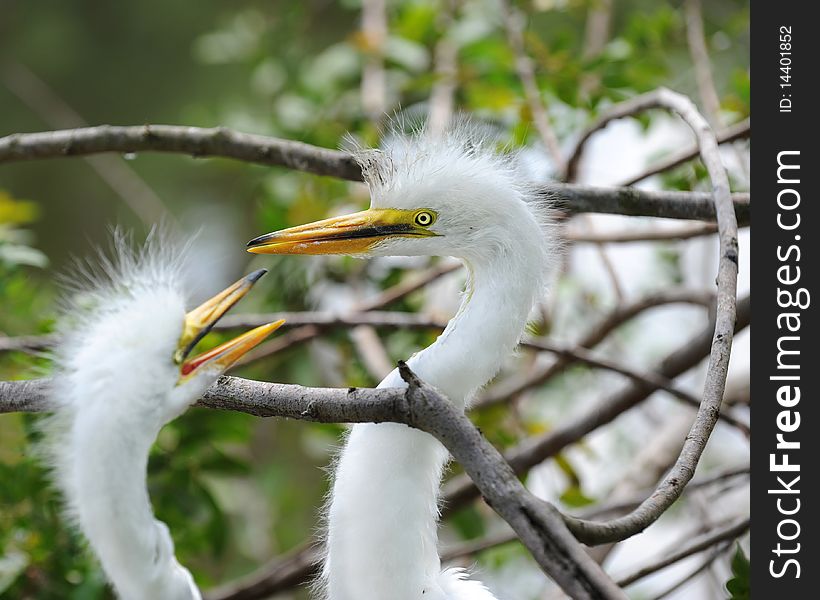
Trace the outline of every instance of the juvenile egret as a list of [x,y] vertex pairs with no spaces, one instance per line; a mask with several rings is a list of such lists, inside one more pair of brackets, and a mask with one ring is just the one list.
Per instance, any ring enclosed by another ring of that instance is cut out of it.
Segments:
[[71,299],[60,323],[60,345],[54,350],[57,370],[51,394],[56,411],[44,427],[44,448],[52,465],[55,482],[65,497],[67,513],[88,541],[119,596],[127,600],[199,600],[199,592],[188,570],[177,562],[168,527],[154,518],[146,486],[146,470],[149,450],[162,426],[184,412],[225,369],[281,325],[281,321],[259,327],[196,357],[188,358],[193,348],[227,310],[248,292],[265,271],[253,272],[187,314],[181,282],[180,260],[160,250],[154,241],[138,252],[127,250],[125,243],[118,243],[114,260],[103,259],[104,275],[92,275],[88,285]]
[[[421,255],[453,256],[465,263],[469,276],[461,307],[439,338],[430,346],[411,357],[407,364],[423,379],[437,387],[457,406],[465,407],[476,390],[488,382],[517,345],[534,302],[541,296],[556,247],[547,209],[537,203],[536,192],[521,181],[514,156],[497,154],[489,141],[478,139],[463,125],[435,140],[421,132],[397,140],[385,151],[360,150],[355,153],[371,193],[371,209],[259,236],[248,244],[250,252],[266,254],[347,254],[356,256]],[[491,600],[495,597],[479,582],[469,580],[462,569],[442,569],[437,550],[438,492],[448,452],[431,436],[402,424],[355,424],[338,461],[328,513],[328,529],[322,581],[325,596],[333,600]],[[382,381],[378,387],[404,387],[396,370]]]

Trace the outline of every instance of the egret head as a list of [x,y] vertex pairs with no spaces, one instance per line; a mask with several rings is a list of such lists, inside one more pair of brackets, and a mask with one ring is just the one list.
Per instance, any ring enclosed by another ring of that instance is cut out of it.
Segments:
[[170,259],[151,250],[136,255],[120,248],[116,260],[105,263],[105,274],[92,276],[91,286],[85,286],[72,298],[62,322],[61,341],[56,350],[59,372],[58,383],[64,385],[66,401],[83,396],[89,401],[117,394],[127,397],[132,403],[129,408],[142,409],[166,419],[178,414],[200,395],[227,368],[281,325],[282,321],[258,327],[197,356],[192,356],[193,348],[229,309],[244,296],[266,271],[260,270],[248,275],[194,309],[187,312],[178,259]]
[[543,221],[535,207],[535,195],[531,187],[521,182],[514,155],[498,153],[491,140],[483,139],[467,126],[462,124],[441,137],[433,139],[420,132],[410,136],[399,136],[384,150],[358,150],[353,154],[362,167],[364,179],[370,189],[371,205],[368,210],[263,235],[248,242],[249,252],[265,254],[345,254],[357,256],[444,255],[473,260],[503,252],[515,245],[515,238],[532,234],[543,237]]

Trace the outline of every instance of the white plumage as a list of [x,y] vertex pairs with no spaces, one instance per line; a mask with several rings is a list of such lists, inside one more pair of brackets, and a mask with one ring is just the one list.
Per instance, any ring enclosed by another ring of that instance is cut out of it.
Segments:
[[193,311],[185,315],[185,294],[181,286],[180,254],[154,237],[141,251],[131,251],[127,242],[117,235],[113,259],[99,254],[100,269],[83,269],[57,327],[60,341],[55,351],[56,373],[51,393],[56,412],[44,425],[44,449],[52,466],[55,483],[64,495],[67,515],[82,532],[120,597],[125,599],[190,600],[201,596],[188,570],[177,562],[168,528],[153,516],[145,482],[148,453],[161,427],[186,410],[245,348],[240,345],[255,342],[264,331],[250,332],[191,361],[182,362],[191,346],[255,282],[245,279],[228,289],[234,291],[204,305],[211,314]]
[[[556,250],[545,201],[521,181],[514,154],[500,155],[491,144],[462,123],[441,138],[431,139],[422,132],[409,136],[397,136],[386,150],[356,150],[371,194],[371,210],[262,236],[249,243],[251,251],[261,253],[345,253],[361,256],[414,255],[455,256],[466,265],[469,277],[460,310],[435,343],[413,356],[407,363],[424,380],[440,389],[456,406],[466,407],[475,391],[491,379],[519,342],[534,302],[541,296]],[[438,496],[442,472],[449,457],[444,447],[430,435],[400,424],[358,424],[352,428],[337,463],[327,517],[326,557],[321,580],[322,596],[335,600],[494,600],[494,595],[459,569],[442,570],[437,550]],[[378,387],[405,387],[396,370],[383,380]]]

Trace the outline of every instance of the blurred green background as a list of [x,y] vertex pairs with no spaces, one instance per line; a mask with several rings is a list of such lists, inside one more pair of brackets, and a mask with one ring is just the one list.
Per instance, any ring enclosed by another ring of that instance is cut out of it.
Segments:
[[[94,124],[170,123],[206,127],[219,125],[336,148],[348,130],[371,144],[378,141],[378,123],[362,107],[361,78],[374,44],[361,30],[361,0],[289,1],[106,2],[99,0],[0,0],[0,135]],[[80,158],[0,164],[0,337],[48,333],[56,314],[54,278],[74,255],[86,256],[94,245],[104,244],[112,223],[144,235],[148,228],[127,205],[150,196],[158,199],[188,233],[200,230],[202,268],[213,272],[211,292],[251,266],[243,242],[260,233],[322,217],[342,206],[364,207],[367,195],[360,186],[328,178],[222,160],[146,153],[92,165]],[[194,409],[163,430],[150,460],[150,492],[158,517],[170,525],[181,562],[190,567],[203,589],[229,581],[303,542],[317,529],[317,512],[327,488],[324,470],[342,429],[336,426],[257,419],[244,415]],[[525,39],[543,99],[549,104],[558,137],[566,143],[605,106],[662,84],[697,97],[681,2],[614,0],[608,34],[597,54],[585,52],[585,30],[597,0],[536,0],[515,5],[529,17]],[[445,36],[457,47],[456,107],[494,124],[512,146],[539,144],[496,2],[487,0],[453,3],[446,0],[391,0],[387,2],[388,36],[384,46],[385,110],[423,113],[434,85],[435,46]],[[59,503],[30,453],[37,416],[0,415],[0,597],[93,599],[110,597],[98,568],[59,517]],[[252,260],[272,269],[241,309],[249,311],[314,309],[316,282],[329,281],[376,291],[402,280],[401,264],[374,270],[355,260]],[[749,4],[740,0],[705,1],[705,29],[723,114],[729,123],[749,116]],[[328,368],[323,346],[299,346],[236,372],[247,377],[309,385],[375,385],[344,332],[331,332],[323,338],[333,360]],[[23,379],[49,373],[48,359],[14,351],[0,354],[0,379]],[[485,434],[502,447],[521,438],[522,425],[501,410],[477,416]],[[463,509],[449,524],[449,539],[477,538],[488,530],[491,515],[484,507]],[[393,331],[383,335],[392,360],[404,357],[434,340],[432,333]],[[478,557],[483,569],[503,569],[509,561],[526,561],[520,547],[506,546]],[[689,164],[665,176],[664,185],[688,189],[704,180],[701,168]],[[393,308],[418,311],[425,299],[416,293]],[[523,432],[532,434],[551,426],[543,421],[524,423]],[[594,294],[578,295],[595,307]]]

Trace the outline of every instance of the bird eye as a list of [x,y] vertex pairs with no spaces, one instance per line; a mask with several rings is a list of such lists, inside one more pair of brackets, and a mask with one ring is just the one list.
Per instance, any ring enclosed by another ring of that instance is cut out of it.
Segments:
[[428,211],[421,211],[415,214],[414,220],[417,225],[425,227],[430,225],[434,222],[434,217],[432,213]]

